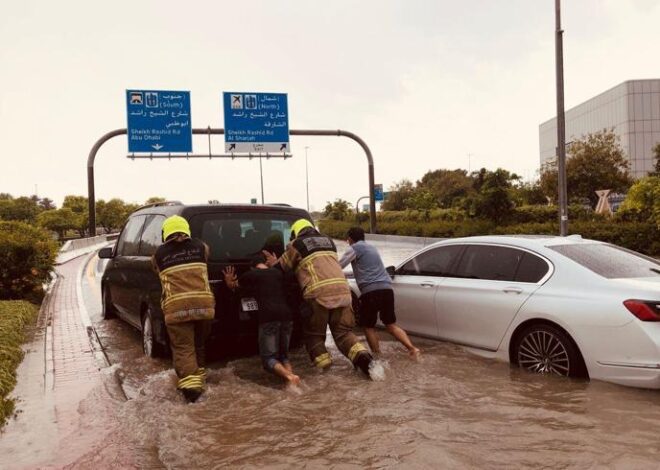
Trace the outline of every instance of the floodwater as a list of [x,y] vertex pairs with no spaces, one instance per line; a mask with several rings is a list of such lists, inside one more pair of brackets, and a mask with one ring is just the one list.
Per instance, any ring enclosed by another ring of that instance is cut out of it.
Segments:
[[[329,340],[335,366],[325,374],[314,371],[303,349],[292,352],[292,364],[304,383],[297,392],[284,388],[279,381],[263,372],[258,357],[242,358],[211,364],[208,389],[197,404],[187,405],[174,389],[176,379],[168,361],[143,358],[138,333],[119,320],[101,322],[98,286],[88,285],[84,298],[112,366],[105,371],[106,379],[120,378],[126,398],[115,393],[100,406],[98,394],[91,394],[78,408],[85,420],[106,422],[105,436],[65,468],[300,468],[660,468],[660,393],[606,384],[532,375],[499,362],[477,357],[452,344],[412,338],[424,353],[419,363],[409,359],[402,347],[383,334],[381,363],[385,370],[385,380],[372,383],[356,372]],[[390,245],[383,249],[386,263],[396,263],[416,248],[409,245]]]

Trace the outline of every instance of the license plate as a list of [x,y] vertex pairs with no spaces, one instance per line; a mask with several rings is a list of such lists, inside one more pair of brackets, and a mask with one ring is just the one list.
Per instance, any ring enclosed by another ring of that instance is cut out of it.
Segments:
[[257,311],[258,309],[258,305],[257,301],[253,298],[242,298],[241,301],[242,307],[242,311],[247,312],[253,311]]

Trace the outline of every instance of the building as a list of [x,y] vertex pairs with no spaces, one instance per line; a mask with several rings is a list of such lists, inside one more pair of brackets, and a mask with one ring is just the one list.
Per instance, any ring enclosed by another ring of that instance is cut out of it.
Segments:
[[[620,142],[631,163],[630,169],[633,176],[641,177],[653,170],[654,162],[652,149],[660,140],[660,79],[626,81],[565,112],[566,124],[566,143],[578,139],[584,135],[612,128],[620,138]],[[556,159],[557,131],[556,117],[543,123],[539,127],[540,160],[542,165]]]

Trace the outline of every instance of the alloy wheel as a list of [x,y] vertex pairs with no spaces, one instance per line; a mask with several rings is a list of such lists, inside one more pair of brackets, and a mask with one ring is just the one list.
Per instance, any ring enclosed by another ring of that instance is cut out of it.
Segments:
[[553,374],[561,376],[569,376],[571,364],[568,350],[562,339],[552,332],[544,329],[534,329],[524,336],[520,342],[518,349],[518,364],[522,367],[532,372],[544,374]]
[[150,317],[147,313],[144,319],[143,329],[142,333],[143,339],[143,348],[145,355],[149,357],[153,357],[153,344],[154,340],[153,333],[153,329]]

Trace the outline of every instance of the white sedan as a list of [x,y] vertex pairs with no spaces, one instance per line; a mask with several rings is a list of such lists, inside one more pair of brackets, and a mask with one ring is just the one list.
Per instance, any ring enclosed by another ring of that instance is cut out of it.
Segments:
[[[482,236],[441,241],[419,251],[397,267],[387,268],[392,275],[398,324],[410,333],[460,344],[481,355],[508,361],[533,372],[597,379],[624,385],[660,389],[660,263],[654,259],[617,246],[575,236],[563,237],[539,236]],[[353,292],[359,293],[353,281]]]

